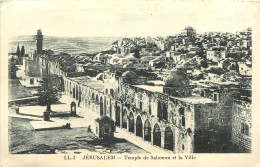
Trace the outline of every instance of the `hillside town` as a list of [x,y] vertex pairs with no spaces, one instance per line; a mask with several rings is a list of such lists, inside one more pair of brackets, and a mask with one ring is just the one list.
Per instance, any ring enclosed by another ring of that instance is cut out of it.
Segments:
[[[164,150],[170,153],[251,153],[252,137],[251,131],[252,121],[251,115],[252,91],[252,28],[236,33],[210,32],[199,34],[192,26],[187,26],[179,34],[165,37],[149,37],[123,38],[112,43],[110,49],[96,53],[81,53],[77,55],[71,55],[67,53],[58,53],[43,46],[44,35],[39,28],[35,37],[36,41],[36,48],[35,53],[26,53],[26,48],[18,44],[16,53],[9,53],[9,80],[18,78],[23,87],[31,90],[30,95],[24,95],[8,101],[10,108],[15,106],[19,98],[35,97],[39,102],[38,106],[46,106],[40,116],[43,122],[47,122],[54,119],[52,116],[55,111],[55,105],[59,99],[53,95],[56,90],[60,97],[67,97],[71,99],[68,103],[75,115],[78,109],[86,110],[86,115],[95,115],[96,124],[89,127],[99,138],[103,135],[114,137],[114,133],[125,133],[159,150]],[[21,103],[18,110],[22,113]],[[43,96],[40,90],[46,93]],[[74,123],[68,121],[70,125]],[[8,89],[16,89],[12,87]]]

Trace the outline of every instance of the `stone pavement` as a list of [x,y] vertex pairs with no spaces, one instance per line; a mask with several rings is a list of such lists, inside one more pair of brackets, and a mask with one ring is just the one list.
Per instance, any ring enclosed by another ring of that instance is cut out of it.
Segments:
[[[66,123],[70,123],[72,129],[73,128],[86,127],[90,126],[92,130],[94,130],[96,125],[95,124],[95,119],[99,117],[99,115],[82,105],[81,106],[76,108],[77,113],[77,117],[69,116],[71,117],[51,117],[51,121],[43,121],[43,118],[39,118],[40,114],[42,117],[43,113],[43,112],[46,108],[47,107],[39,106],[26,106],[21,110],[26,113],[27,113],[38,115],[38,117],[27,115],[14,115],[12,116],[24,117],[33,119],[35,120],[30,122],[31,124],[34,128],[59,127],[66,124]],[[136,145],[150,153],[173,153],[173,152],[154,146],[149,142],[145,141],[140,137],[134,135],[134,134],[127,131],[123,129],[116,127],[116,131],[114,135],[117,138],[123,138]],[[62,95],[59,101],[63,104],[52,105],[51,108],[54,111],[61,111],[61,110],[65,111],[69,111],[70,109],[70,103],[75,100],[70,97],[66,95]],[[26,107],[27,107],[28,110],[26,112]]]
[[[116,131],[114,135],[117,138],[123,138],[136,145],[150,153],[168,153],[166,154],[173,153],[173,152],[166,150],[165,150],[156,146],[154,146],[149,142],[145,141],[140,137],[136,136],[133,134],[123,129],[116,127]],[[86,125],[90,125],[92,130],[95,129],[95,119],[99,117],[95,112],[93,112],[89,109],[82,105],[79,107],[77,107],[77,114],[81,116],[84,116],[84,123],[81,125],[85,124]],[[60,99],[64,104],[64,102],[71,103],[73,100],[74,99],[70,97],[65,95]],[[72,124],[71,124],[72,126],[74,125]]]

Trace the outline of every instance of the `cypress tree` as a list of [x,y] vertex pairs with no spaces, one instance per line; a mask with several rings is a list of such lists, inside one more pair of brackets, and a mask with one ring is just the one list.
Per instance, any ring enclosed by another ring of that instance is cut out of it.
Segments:
[[19,58],[21,54],[21,53],[20,49],[19,44],[18,44],[16,53]]
[[22,45],[21,52],[21,56],[24,57],[25,53],[24,45],[23,47]]

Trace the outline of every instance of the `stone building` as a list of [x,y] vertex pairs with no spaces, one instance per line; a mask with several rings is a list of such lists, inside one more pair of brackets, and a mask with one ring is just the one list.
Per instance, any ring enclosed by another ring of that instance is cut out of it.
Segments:
[[39,58],[42,54],[42,44],[43,38],[42,31],[40,29],[37,31],[36,40],[36,46],[37,50],[35,52],[32,56],[25,60],[25,72],[26,76],[33,77],[40,77],[41,75],[41,70],[39,62]]
[[114,121],[110,118],[107,116],[103,116],[105,115],[101,116],[95,120],[96,124],[96,129],[95,133],[98,138],[102,138],[106,140],[112,139],[114,138],[114,134],[115,128]]
[[223,106],[218,105],[219,103],[211,98],[207,98],[199,96],[193,95],[189,84],[189,80],[185,73],[180,71],[175,71],[170,74],[166,80],[164,86],[155,86],[147,84],[147,78],[138,76],[134,71],[126,71],[120,76],[113,73],[105,73],[94,78],[84,76],[82,77],[64,77],[64,89],[65,93],[77,100],[83,105],[89,108],[94,112],[101,116],[105,115],[115,121],[115,125],[139,137],[157,147],[169,150],[175,153],[186,153],[201,152],[198,148],[195,149],[197,143],[199,143],[202,137],[195,134],[198,132],[202,132],[206,134],[210,132],[217,133],[219,129],[228,127],[228,120],[227,115],[231,115],[229,109],[225,110]]
[[185,28],[181,33],[181,35],[191,38],[197,37],[196,36],[196,30],[195,30],[190,26],[189,26],[185,27]]
[[247,101],[243,100],[239,99],[241,100],[236,99],[232,107],[232,143],[234,143],[239,147],[239,151],[242,152],[251,152],[252,136],[251,130],[252,126],[251,106],[251,103]]

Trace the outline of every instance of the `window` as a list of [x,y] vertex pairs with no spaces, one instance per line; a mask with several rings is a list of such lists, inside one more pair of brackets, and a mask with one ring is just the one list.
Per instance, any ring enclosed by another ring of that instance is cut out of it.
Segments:
[[241,123],[241,133],[247,135],[249,135],[249,125],[245,123]]
[[182,146],[182,150],[186,149],[185,148],[183,143]]
[[182,115],[182,126],[186,127],[185,126],[185,117],[186,116]]
[[30,84],[34,84],[34,78],[30,78]]
[[213,99],[214,101],[218,101],[219,97],[219,94],[214,93],[213,95]]
[[185,127],[185,119],[184,108],[181,107],[179,110],[179,112],[181,119],[181,125]]

